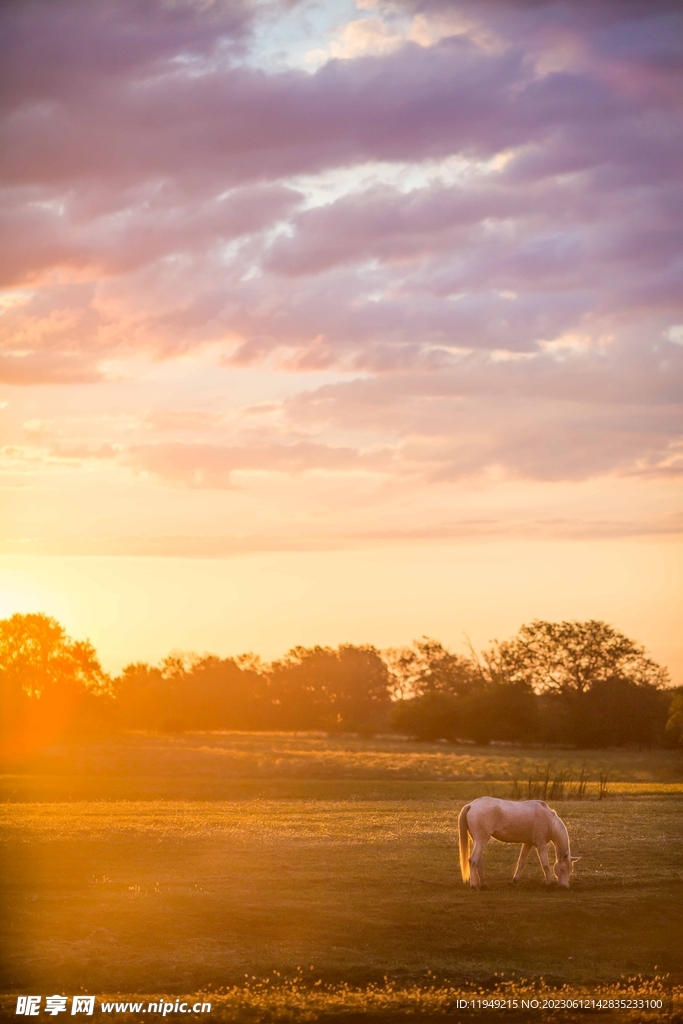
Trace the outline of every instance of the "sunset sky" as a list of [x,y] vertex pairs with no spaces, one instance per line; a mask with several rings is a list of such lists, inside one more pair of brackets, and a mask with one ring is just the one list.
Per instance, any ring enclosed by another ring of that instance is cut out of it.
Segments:
[[296,643],[405,643],[426,632],[460,649],[466,634],[477,645],[508,635],[530,618],[604,618],[647,645],[683,684],[683,425],[683,5],[671,0],[4,0],[0,70],[0,376],[1,478],[0,615],[36,609],[56,615],[75,636],[91,638],[111,671],[133,659],[158,659],[174,648],[277,655]]

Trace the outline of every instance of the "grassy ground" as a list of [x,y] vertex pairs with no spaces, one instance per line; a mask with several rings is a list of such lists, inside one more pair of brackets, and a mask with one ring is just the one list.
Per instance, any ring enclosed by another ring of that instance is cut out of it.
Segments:
[[[208,736],[173,739],[139,738],[101,748],[95,769],[96,748],[52,753],[65,769],[49,789],[43,760],[35,777],[14,773],[4,786],[22,790],[2,805],[2,904],[6,918],[0,987],[4,992],[94,992],[183,993],[228,988],[214,1001],[214,1013],[235,1020],[337,1019],[346,1015],[386,1021],[421,1011],[423,1020],[453,1010],[455,996],[477,984],[491,994],[505,977],[523,989],[520,979],[587,993],[631,975],[643,975],[639,990],[668,974],[664,989],[683,984],[683,797],[676,794],[681,778],[681,753],[601,753],[585,757],[591,771],[609,771],[614,781],[612,797],[554,804],[570,830],[573,852],[582,856],[571,891],[545,890],[537,862],[530,861],[519,889],[510,884],[517,849],[492,842],[486,855],[489,891],[471,894],[456,872],[456,820],[460,805],[494,783],[510,786],[503,772],[521,777],[549,759],[546,751],[398,746],[397,742],[330,741],[328,759],[342,766],[335,779],[286,774],[307,756],[318,766],[327,756],[323,738],[239,738],[216,737],[217,754]],[[233,786],[232,799],[185,800],[195,758],[212,768],[203,778],[212,797]],[[222,775],[216,766],[241,762],[261,764],[262,777]],[[88,763],[89,800],[79,801],[74,762]],[[656,795],[619,795],[619,785],[673,789]],[[173,799],[131,799],[159,782]],[[580,765],[582,757],[561,750],[554,759]],[[367,779],[378,763],[395,775]],[[66,785],[67,802],[45,801]],[[456,781],[438,781],[425,772],[445,773]]]
[[504,796],[511,795],[513,778],[523,783],[551,761],[554,772],[567,771],[577,779],[583,766],[590,781],[589,794],[594,796],[600,774],[609,778],[609,791],[653,794],[683,791],[683,752],[666,750],[625,750],[591,751],[415,743],[391,736],[368,740],[350,737],[329,738],[321,734],[192,733],[178,736],[151,735],[139,733],[96,743],[51,748],[29,761],[6,764],[0,777],[0,799],[12,801],[90,799],[250,799],[256,796],[343,798],[352,795],[368,798],[443,797],[467,798],[484,792]]

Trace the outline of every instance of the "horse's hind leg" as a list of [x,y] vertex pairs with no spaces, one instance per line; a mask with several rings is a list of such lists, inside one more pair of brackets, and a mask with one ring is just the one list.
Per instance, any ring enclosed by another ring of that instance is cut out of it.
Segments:
[[547,843],[542,843],[537,846],[537,852],[545,877],[546,885],[550,885],[553,880],[552,873],[550,869],[548,856]]
[[472,888],[479,889],[486,888],[483,870],[483,853],[488,840],[488,836],[485,842],[475,838],[473,849],[472,849],[469,860],[470,866],[470,884]]
[[527,861],[532,849],[532,844],[524,843],[521,849],[515,872],[513,876],[513,882],[517,883],[521,876],[522,871]]

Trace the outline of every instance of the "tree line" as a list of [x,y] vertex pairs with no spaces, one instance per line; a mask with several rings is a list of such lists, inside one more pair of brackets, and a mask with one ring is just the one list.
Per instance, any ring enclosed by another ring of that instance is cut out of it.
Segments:
[[42,614],[15,615],[0,621],[0,741],[5,752],[32,750],[61,738],[88,737],[124,730],[179,732],[193,730],[314,730],[371,735],[392,730],[420,740],[565,744],[580,747],[635,745],[668,746],[683,744],[683,687],[671,688],[667,671],[651,659],[643,647],[605,622],[533,622],[523,626],[515,637],[463,657],[426,636],[405,648],[381,651],[370,645],[295,647],[282,658],[266,664],[253,654],[224,658],[213,655],[172,654],[157,665],[139,662],[128,665],[116,678],[104,673],[92,644],[71,639],[57,621]]

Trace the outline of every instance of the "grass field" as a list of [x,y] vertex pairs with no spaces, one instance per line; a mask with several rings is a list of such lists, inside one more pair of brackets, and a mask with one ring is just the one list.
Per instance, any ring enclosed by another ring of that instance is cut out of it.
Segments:
[[[135,737],[101,746],[53,751],[33,765],[15,766],[3,777],[2,846],[6,944],[1,968],[4,992],[184,993],[211,990],[215,1016],[236,1020],[377,1019],[421,1015],[421,1020],[452,1011],[457,995],[478,986],[488,994],[505,985],[569,986],[570,993],[613,990],[618,980],[639,974],[638,991],[683,986],[683,766],[680,752],[552,752],[555,762],[611,774],[609,798],[555,803],[581,859],[571,891],[545,888],[537,862],[530,861],[519,889],[509,883],[518,849],[491,842],[487,855],[488,892],[472,893],[460,882],[456,866],[456,818],[463,800],[506,786],[548,761],[548,751],[451,747],[308,737],[201,736],[173,738]],[[670,1008],[646,1019],[680,1019]],[[195,785],[208,799],[190,798]]]
[[648,794],[683,793],[683,751],[635,750],[586,751],[417,743],[390,736],[369,740],[313,734],[196,733],[174,736],[134,734],[98,743],[50,748],[28,762],[5,765],[0,778],[0,799],[9,801],[92,799],[239,799],[260,796],[394,798],[444,796],[467,799],[483,793],[510,796],[513,778],[523,782],[550,761],[556,771],[569,771],[576,779],[584,766],[589,780],[589,796],[595,794],[600,773],[609,777],[609,791]]

